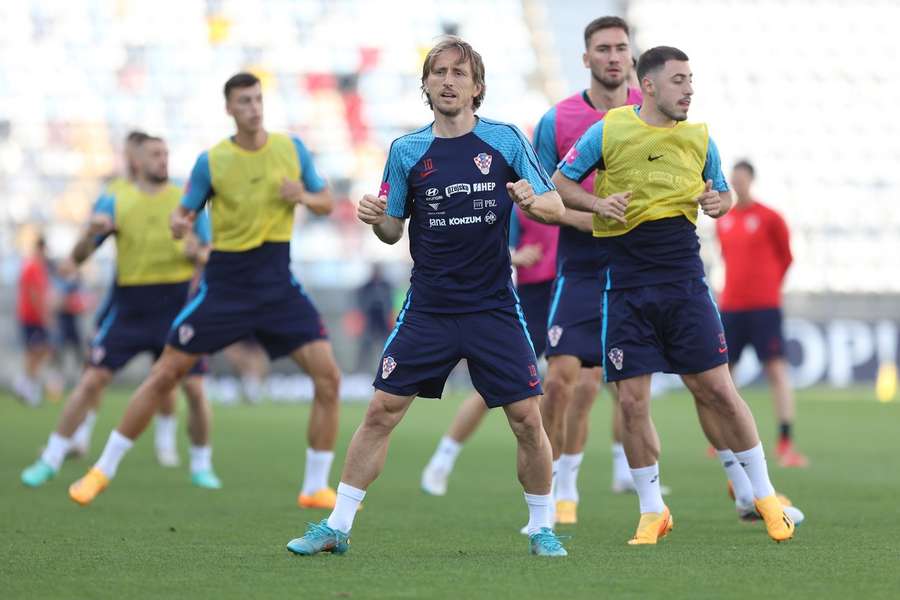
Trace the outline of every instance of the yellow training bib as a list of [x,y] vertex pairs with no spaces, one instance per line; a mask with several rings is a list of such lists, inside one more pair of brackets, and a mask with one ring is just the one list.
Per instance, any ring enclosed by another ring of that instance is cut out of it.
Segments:
[[698,212],[697,198],[704,190],[703,171],[706,159],[709,138],[707,126],[702,123],[679,122],[673,128],[661,128],[648,125],[639,118],[632,105],[610,110],[604,117],[602,144],[602,156],[605,170],[599,171],[595,181],[595,195],[602,198],[620,192],[632,191],[632,195],[625,213],[627,224],[593,215],[593,233],[595,237],[609,237],[621,235],[648,221],[683,216],[696,223]]

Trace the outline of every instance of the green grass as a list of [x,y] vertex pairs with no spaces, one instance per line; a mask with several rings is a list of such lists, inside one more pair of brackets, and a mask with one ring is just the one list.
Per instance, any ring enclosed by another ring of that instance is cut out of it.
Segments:
[[[59,406],[28,409],[0,395],[0,595],[4,598],[524,598],[895,598],[900,596],[897,445],[900,404],[877,404],[868,391],[814,391],[800,393],[798,440],[813,462],[809,470],[772,469],[774,483],[805,511],[807,519],[791,542],[779,545],[769,541],[762,526],[739,523],[727,498],[721,467],[705,456],[705,445],[687,396],[675,393],[654,402],[654,416],[663,442],[662,475],[674,493],[667,499],[677,521],[674,533],[657,547],[626,547],[638,519],[636,498],[611,495],[607,402],[598,402],[580,481],[579,525],[569,529],[568,559],[544,560],[528,556],[526,539],[517,532],[528,516],[514,472],[515,445],[501,414],[492,414],[461,455],[446,498],[428,498],[417,489],[420,472],[456,408],[458,400],[418,401],[395,433],[385,472],[370,490],[354,528],[352,550],[345,556],[294,557],[284,550],[285,542],[303,532],[305,522],[322,518],[325,511],[300,511],[294,501],[302,470],[307,406],[270,405],[216,408],[214,464],[226,487],[217,493],[191,488],[186,469],[165,470],[154,464],[151,436],[145,435],[124,462],[114,483],[90,508],[80,508],[67,499],[66,487],[92,464],[84,460],[66,464],[58,477],[40,490],[25,489],[18,481],[20,469],[32,461],[59,413]],[[93,460],[123,409],[124,393],[110,395],[95,434]],[[747,393],[769,448],[775,428],[767,395],[761,390]],[[336,484],[344,449],[363,412],[362,405],[345,406],[333,479]]]

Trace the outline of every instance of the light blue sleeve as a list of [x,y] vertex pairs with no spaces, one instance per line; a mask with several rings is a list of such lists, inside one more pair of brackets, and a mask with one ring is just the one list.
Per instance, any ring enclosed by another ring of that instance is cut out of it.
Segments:
[[509,234],[508,246],[511,248],[516,248],[519,244],[521,236],[521,225],[519,219],[518,212],[513,205],[510,217]]
[[555,124],[556,116],[556,108],[555,106],[542,116],[535,129],[533,139],[533,145],[538,159],[541,165],[547,173],[552,174],[556,170],[559,160],[556,139],[556,128]]
[[401,148],[402,140],[395,140],[390,149],[379,192],[379,196],[386,196],[387,200],[386,214],[393,217],[404,219],[409,217],[411,209],[408,179],[409,167],[404,165]]
[[312,156],[306,147],[299,138],[295,136],[291,136],[297,153],[302,175],[301,176],[303,184],[307,191],[314,193],[324,190],[326,186],[326,182],[319,174],[316,169]]
[[708,146],[706,159],[703,171],[703,181],[713,180],[713,189],[720,192],[730,191],[727,182],[721,168],[721,160],[718,149],[713,139],[710,137],[708,141]]
[[595,170],[604,168],[602,154],[604,120],[600,120],[587,129],[559,164],[559,170],[563,175],[572,180],[581,182]]
[[181,201],[181,205],[191,211],[198,212],[204,207],[206,202],[213,194],[211,183],[211,178],[208,152],[203,152],[197,159],[190,175],[186,189]]
[[[91,214],[96,215],[100,214],[109,216],[115,223],[115,196],[105,191],[103,192],[95,202],[92,208]],[[99,246],[107,238],[109,234],[94,236],[95,247]]]
[[194,232],[202,245],[211,245],[212,237],[211,225],[207,210],[204,209],[198,212],[194,224]]

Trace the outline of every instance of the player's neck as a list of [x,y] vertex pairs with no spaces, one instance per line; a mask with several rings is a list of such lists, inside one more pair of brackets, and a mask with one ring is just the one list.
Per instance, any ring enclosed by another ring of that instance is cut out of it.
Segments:
[[598,112],[607,112],[611,109],[626,105],[628,98],[628,87],[627,82],[623,81],[621,85],[614,89],[610,89],[604,86],[592,78],[590,87],[587,91],[588,95],[593,106]]
[[652,127],[665,128],[672,128],[678,123],[657,109],[655,104],[651,102],[645,102],[640,108],[638,115],[641,120]]
[[435,118],[432,130],[436,138],[453,138],[462,136],[472,131],[476,124],[477,118],[472,110],[460,111],[460,113],[454,116],[445,115],[437,111],[433,112]]
[[245,131],[238,129],[233,139],[234,143],[242,149],[250,151],[256,151],[262,148],[266,143],[269,135],[265,129],[261,129],[254,131]]
[[754,198],[748,194],[743,196],[737,193],[735,207],[743,209],[750,208],[755,202]]

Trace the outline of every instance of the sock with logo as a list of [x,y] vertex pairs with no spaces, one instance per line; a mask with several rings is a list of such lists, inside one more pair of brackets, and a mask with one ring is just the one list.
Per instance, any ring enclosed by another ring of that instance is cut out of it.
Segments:
[[754,497],[759,499],[775,494],[774,488],[770,481],[764,451],[761,442],[750,449],[734,453],[747,475],[751,483]]
[[744,509],[752,508],[754,497],[752,485],[749,478],[732,451],[728,448],[715,451],[725,471],[727,478],[731,482],[737,506]]
[[654,463],[653,465],[646,467],[630,469],[639,498],[640,510],[641,513],[659,513],[663,511],[665,507],[660,488],[659,467],[658,463]]

